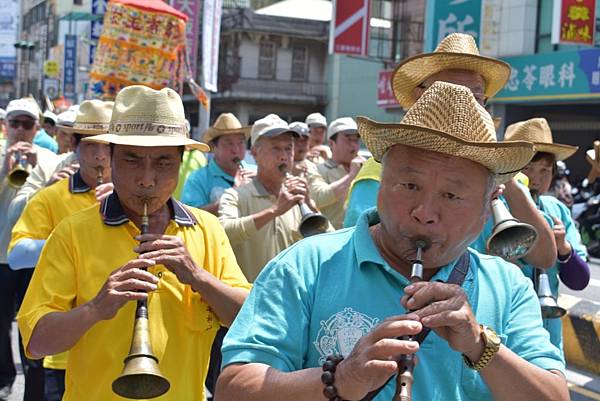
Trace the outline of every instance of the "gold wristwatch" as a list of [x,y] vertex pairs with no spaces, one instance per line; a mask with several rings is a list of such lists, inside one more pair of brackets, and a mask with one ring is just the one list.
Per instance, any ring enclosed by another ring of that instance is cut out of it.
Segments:
[[486,326],[480,325],[481,331],[481,338],[484,344],[484,351],[482,355],[479,360],[474,364],[467,356],[463,354],[463,359],[465,363],[468,367],[473,369],[479,371],[485,367],[491,360],[498,351],[501,344],[501,340],[499,336],[490,328]]

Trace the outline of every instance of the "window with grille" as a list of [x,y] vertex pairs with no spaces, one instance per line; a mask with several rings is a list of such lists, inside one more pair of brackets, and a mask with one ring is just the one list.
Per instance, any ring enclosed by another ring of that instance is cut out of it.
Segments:
[[264,79],[274,79],[276,70],[276,48],[275,43],[264,41],[260,43],[259,58],[259,65],[258,72],[259,78]]
[[307,47],[303,46],[293,46],[292,51],[292,57],[291,80],[294,81],[307,81],[308,51]]

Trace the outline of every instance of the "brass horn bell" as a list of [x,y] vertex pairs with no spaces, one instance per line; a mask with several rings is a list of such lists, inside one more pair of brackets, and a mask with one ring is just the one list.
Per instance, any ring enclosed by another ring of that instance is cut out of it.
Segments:
[[125,398],[134,399],[149,399],[158,397],[167,392],[170,387],[169,381],[161,374],[158,364],[158,358],[153,354],[151,345],[148,324],[147,309],[145,306],[137,308],[133,337],[129,353],[124,361],[124,367],[119,377],[113,381],[112,388],[115,393]]
[[303,238],[318,234],[323,233],[327,230],[329,222],[325,216],[321,214],[312,212],[310,208],[303,202],[299,203],[300,210],[302,217],[299,227],[299,231]]
[[15,152],[14,156],[16,160],[16,163],[7,176],[8,183],[12,188],[17,189],[21,188],[25,183],[31,171],[31,167],[24,156],[19,152]]
[[540,269],[536,269],[536,275],[537,293],[541,309],[543,319],[554,319],[562,317],[566,312],[566,310],[558,305],[556,300],[553,295],[550,287],[548,274],[544,271]]
[[500,199],[496,198],[491,203],[494,227],[491,235],[487,242],[487,250],[489,254],[499,256],[508,261],[515,261],[527,255],[538,239],[538,235],[536,230],[533,226],[521,222],[512,216],[510,212],[504,203]]

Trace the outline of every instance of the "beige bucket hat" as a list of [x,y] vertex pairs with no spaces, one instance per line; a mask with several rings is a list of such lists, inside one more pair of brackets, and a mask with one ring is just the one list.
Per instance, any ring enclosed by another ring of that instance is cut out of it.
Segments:
[[105,101],[94,99],[92,100],[86,100],[81,103],[76,113],[74,122],[72,126],[64,124],[63,121],[58,121],[57,126],[60,130],[70,134],[93,135],[106,134],[109,128],[114,102],[110,101]]
[[496,183],[502,183],[508,181],[515,175],[530,161],[534,154],[533,144],[523,141],[497,142],[493,120],[487,111],[477,102],[469,89],[463,86],[438,81],[433,84],[408,111],[400,123],[379,123],[364,117],[357,117],[358,130],[362,139],[377,161],[381,161],[384,154],[391,146],[399,144],[468,159],[482,165],[496,175]]
[[222,113],[217,118],[211,127],[206,130],[202,139],[205,143],[209,143],[220,136],[236,134],[244,134],[245,138],[248,139],[250,135],[250,126],[243,126],[237,118],[231,113]]
[[528,120],[515,123],[508,126],[505,133],[505,140],[513,141],[517,140],[530,142],[534,144],[537,152],[544,152],[553,154],[557,161],[564,160],[573,155],[579,148],[574,146],[553,143],[552,133],[546,118],[533,118]]
[[413,94],[414,89],[420,85],[429,77],[441,71],[456,69],[473,71],[479,73],[485,80],[484,96],[492,97],[502,89],[510,77],[511,70],[510,65],[503,61],[489,57],[481,56],[478,49],[474,38],[468,34],[460,33],[454,33],[449,35],[440,42],[434,52],[416,55],[405,60],[397,66],[392,75],[392,85],[393,91],[400,105],[406,109],[414,104],[415,100]]
[[93,136],[83,139],[89,141],[122,145],[150,147],[167,146],[184,146],[206,152],[210,149],[206,144],[190,139],[188,133],[183,105],[181,98],[174,90],[167,88],[157,90],[141,85],[132,85],[124,88],[117,94],[107,134]]

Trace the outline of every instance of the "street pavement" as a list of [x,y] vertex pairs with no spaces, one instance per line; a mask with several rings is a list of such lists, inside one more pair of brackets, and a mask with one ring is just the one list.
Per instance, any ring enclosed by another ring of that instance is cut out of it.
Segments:
[[[600,377],[596,377],[575,369],[571,368],[568,371],[567,378],[569,382],[571,398],[572,401],[600,401]],[[561,292],[573,296],[591,301],[596,302],[600,305],[600,259],[592,259],[590,265],[592,273],[592,278],[588,287],[582,291],[573,291],[561,285]],[[7,401],[19,401],[23,400],[24,381],[19,362],[18,369],[19,373],[13,388],[13,392]],[[17,327],[14,323],[12,335],[13,339],[13,353],[15,360],[19,361],[17,339]]]

